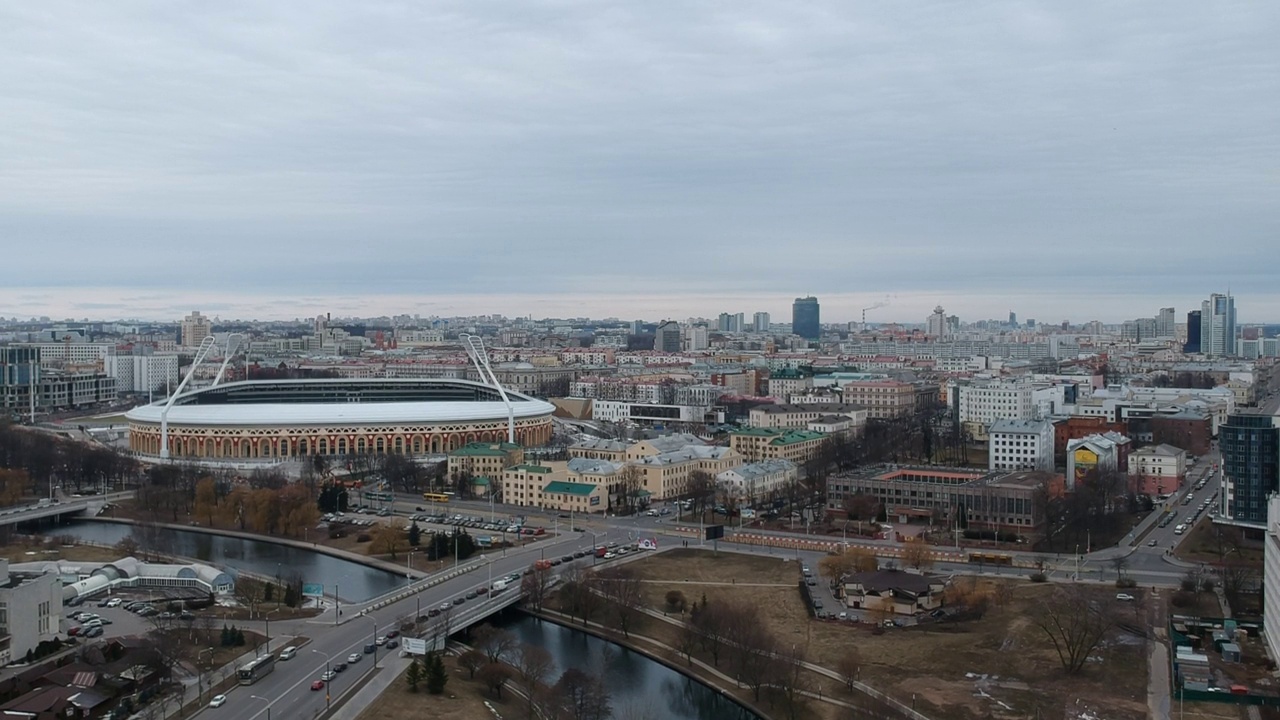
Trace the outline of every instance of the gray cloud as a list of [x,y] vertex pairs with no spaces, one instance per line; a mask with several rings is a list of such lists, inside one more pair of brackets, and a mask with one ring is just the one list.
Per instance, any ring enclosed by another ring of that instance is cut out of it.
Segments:
[[170,297],[267,296],[412,311],[379,303],[497,294],[510,304],[476,309],[512,314],[582,296],[602,314],[636,315],[683,297],[687,314],[750,309],[713,305],[737,297],[783,313],[786,297],[809,292],[832,297],[901,293],[906,314],[939,302],[973,315],[1000,314],[1008,304],[1053,296],[1066,304],[1040,313],[1121,319],[1232,286],[1247,317],[1250,294],[1271,294],[1275,276],[1260,260],[1275,255],[1279,228],[1274,167],[1280,146],[1280,68],[1273,45],[1280,7],[1265,3],[1078,3],[1050,9],[1035,3],[581,3],[221,3],[202,7],[17,4],[0,9],[0,224],[7,264],[32,270],[5,278],[13,288],[103,288],[94,295]]

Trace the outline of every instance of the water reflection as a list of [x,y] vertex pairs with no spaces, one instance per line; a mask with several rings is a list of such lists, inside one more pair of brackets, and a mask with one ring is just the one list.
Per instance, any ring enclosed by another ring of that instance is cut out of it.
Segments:
[[[159,543],[167,553],[197,559],[233,572],[244,571],[269,576],[297,571],[302,573],[303,582],[324,584],[327,594],[332,594],[336,584],[339,597],[348,602],[359,602],[385,593],[406,582],[403,576],[309,550],[271,543],[179,530],[159,529]],[[78,522],[58,528],[57,534],[74,536],[87,541],[114,545],[132,532],[132,526],[112,523]]]
[[544,647],[556,661],[555,676],[571,667],[594,673],[603,669],[604,678],[611,694],[615,714],[627,708],[640,708],[658,712],[655,716],[673,720],[760,720],[757,716],[713,690],[645,656],[579,631],[526,616],[519,616],[503,626],[516,634],[520,642]]

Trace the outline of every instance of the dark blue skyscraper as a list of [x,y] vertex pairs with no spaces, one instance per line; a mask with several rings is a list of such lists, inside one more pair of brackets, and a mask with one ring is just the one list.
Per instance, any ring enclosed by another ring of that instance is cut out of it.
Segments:
[[793,304],[792,332],[802,337],[817,340],[820,336],[820,313],[818,300],[812,296],[797,298]]
[[1201,353],[1201,311],[1190,311],[1187,316],[1187,341],[1184,346],[1184,353]]
[[1240,413],[1228,416],[1227,422],[1219,428],[1219,440],[1223,461],[1223,473],[1231,489],[1230,502],[1226,510],[1228,516],[1237,521],[1262,524],[1266,522],[1267,496],[1280,488],[1280,432],[1269,415]]

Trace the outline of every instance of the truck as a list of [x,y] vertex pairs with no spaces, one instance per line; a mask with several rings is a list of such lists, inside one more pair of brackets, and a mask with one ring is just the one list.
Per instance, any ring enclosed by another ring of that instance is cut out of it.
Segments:
[[595,548],[595,557],[599,558],[603,558],[608,551],[607,547],[602,545]]
[[491,594],[496,594],[505,590],[508,585],[508,581],[504,579],[500,579],[493,582],[491,589]]

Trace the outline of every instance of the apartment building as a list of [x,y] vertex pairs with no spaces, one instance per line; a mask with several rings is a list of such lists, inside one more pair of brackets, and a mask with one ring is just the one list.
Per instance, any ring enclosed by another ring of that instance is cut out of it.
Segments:
[[567,453],[570,458],[579,458],[596,459],[616,462],[625,461],[629,443],[622,440],[599,438],[584,438],[570,445],[567,449]]
[[1033,385],[1028,381],[981,380],[959,385],[955,390],[955,416],[975,438],[983,439],[992,423],[1001,419],[1028,420],[1035,419],[1035,406],[1033,398]]
[[815,403],[813,404],[776,404],[762,405],[752,408],[748,414],[748,425],[752,427],[765,428],[787,428],[804,429],[812,422],[825,416],[837,415],[844,416],[851,420],[860,428],[864,426],[870,413],[866,407],[842,403]]
[[194,311],[181,321],[181,346],[188,348],[199,347],[205,338],[212,334],[212,322],[198,311]]
[[628,466],[639,469],[643,477],[643,489],[650,494],[650,500],[666,500],[686,495],[691,491],[690,482],[694,471],[702,471],[714,477],[724,471],[744,464],[742,455],[734,449],[717,446],[691,445],[679,450],[641,457],[628,462]]
[[0,559],[0,614],[0,665],[5,665],[22,660],[29,651],[34,651],[41,642],[53,640],[58,636],[63,605],[62,581],[57,574],[34,574],[10,572],[8,559]]
[[888,379],[847,382],[841,387],[844,404],[866,407],[869,419],[891,419],[911,416],[915,412],[920,402],[917,396],[917,386],[911,383]]
[[1002,419],[994,421],[989,430],[989,470],[1035,470],[1052,471],[1054,467],[1054,436],[1053,425],[1048,421]]
[[568,479],[564,463],[553,464],[549,463],[544,465],[520,464],[505,469],[502,473],[502,501],[507,504],[517,505],[523,507],[543,507],[542,488],[551,481]]
[[177,354],[117,355],[105,356],[105,373],[116,380],[117,393],[138,393],[145,394],[157,391],[163,394],[179,385],[179,358]]
[[773,459],[760,462],[747,464],[720,472],[716,477],[717,486],[723,489],[738,501],[749,507],[775,493],[780,491],[797,478],[799,469],[795,463],[784,459]]
[[464,473],[474,478],[483,477],[501,477],[507,468],[522,464],[524,460],[524,450],[520,445],[512,443],[472,442],[450,452],[447,461],[447,472],[451,478]]
[[1186,451],[1169,445],[1160,444],[1140,448],[1130,453],[1128,461],[1128,473],[1130,480],[1130,486],[1133,492],[1153,496],[1171,494],[1181,488],[1186,476]]
[[783,368],[773,372],[768,381],[768,396],[785,401],[792,396],[806,393],[813,388],[813,377],[809,374],[793,369]]
[[817,454],[828,439],[827,435],[807,430],[796,430],[776,428],[748,428],[731,432],[729,436],[731,448],[738,452],[748,462],[758,462],[773,459],[784,459],[801,466]]

